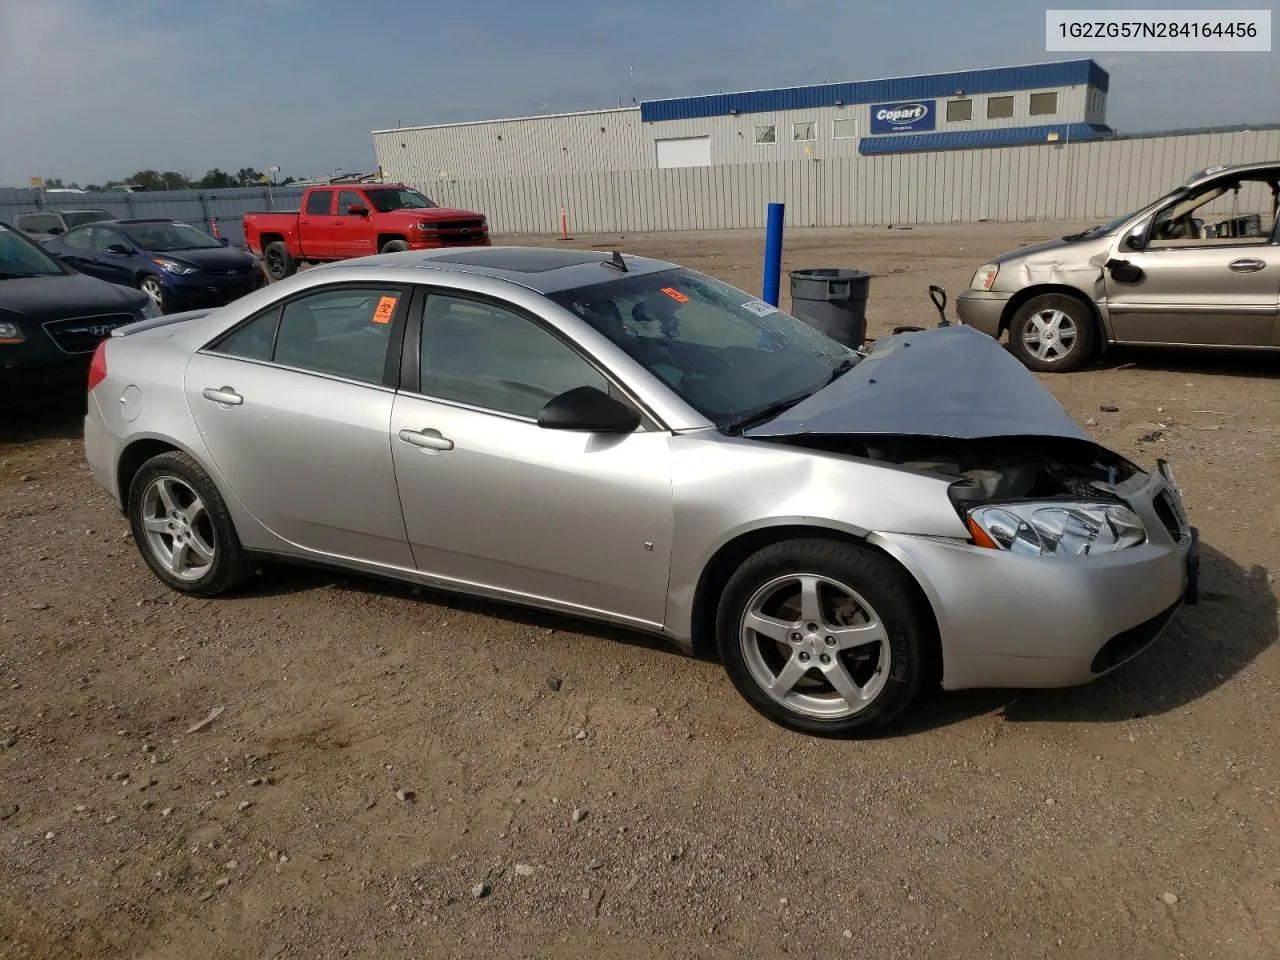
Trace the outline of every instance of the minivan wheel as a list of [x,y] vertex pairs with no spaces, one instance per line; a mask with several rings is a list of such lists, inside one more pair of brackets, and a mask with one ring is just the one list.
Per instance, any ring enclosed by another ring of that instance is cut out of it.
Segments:
[[880,730],[892,723],[913,702],[927,678],[935,676],[937,654],[929,619],[904,575],[890,561],[867,548],[836,540],[802,539],[771,544],[749,557],[731,578],[722,595],[717,615],[717,643],[723,664],[736,688],[758,712],[786,728],[823,736],[847,736]]
[[243,580],[250,570],[227,507],[206,472],[186,453],[168,452],[147,460],[134,476],[129,489],[128,511],[133,538],[145,562],[165,584],[177,592],[197,596],[212,596],[231,589]]
[[1041,372],[1069,372],[1081,368],[1093,358],[1097,345],[1097,327],[1089,308],[1077,298],[1061,294],[1043,294],[1030,299],[1017,310],[1009,326],[1009,345],[1014,354],[1027,368]]

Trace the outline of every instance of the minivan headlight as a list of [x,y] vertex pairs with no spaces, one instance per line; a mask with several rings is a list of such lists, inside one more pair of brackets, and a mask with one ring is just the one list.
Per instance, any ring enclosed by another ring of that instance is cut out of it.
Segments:
[[1142,545],[1148,541],[1141,519],[1124,504],[1066,501],[1045,501],[982,505],[967,512],[967,523],[975,543],[980,546],[1024,555],[1073,557],[1110,553]]
[[976,290],[989,291],[993,285],[999,270],[999,265],[994,263],[988,263],[978,268],[973,277],[971,283],[971,288]]

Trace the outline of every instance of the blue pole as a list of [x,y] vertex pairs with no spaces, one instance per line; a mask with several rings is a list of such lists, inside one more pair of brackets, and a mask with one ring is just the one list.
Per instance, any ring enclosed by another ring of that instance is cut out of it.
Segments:
[[779,302],[782,245],[783,239],[784,203],[769,203],[768,209],[764,262],[763,300],[776,308]]

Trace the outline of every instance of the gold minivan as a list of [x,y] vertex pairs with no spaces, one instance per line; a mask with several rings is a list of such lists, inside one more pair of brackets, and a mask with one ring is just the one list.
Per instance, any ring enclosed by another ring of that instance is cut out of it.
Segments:
[[1007,333],[1011,351],[1032,371],[1065,372],[1083,367],[1110,345],[1129,344],[1252,349],[1280,347],[1280,161],[1212,167],[1193,175],[1186,183],[1139,210],[1079,233],[1006,253],[982,265],[956,303],[960,321],[998,338]]

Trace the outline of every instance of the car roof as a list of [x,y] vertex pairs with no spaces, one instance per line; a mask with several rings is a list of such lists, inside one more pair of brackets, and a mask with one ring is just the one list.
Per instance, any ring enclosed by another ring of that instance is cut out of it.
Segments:
[[679,268],[677,264],[629,254],[619,254],[627,268],[626,273],[608,264],[615,258],[612,252],[525,246],[478,247],[398,252],[329,263],[312,269],[327,271],[340,270],[346,267],[389,267],[425,271],[461,272],[511,282],[543,294],[606,282],[630,275],[641,275]]
[[110,211],[99,208],[61,208],[54,210],[45,210],[25,211],[18,216],[45,215],[55,215],[85,213],[103,213],[110,214]]
[[1220,164],[1211,166],[1193,173],[1185,182],[1184,186],[1191,187],[1229,175],[1236,175],[1272,171],[1280,173],[1280,160],[1235,164]]

